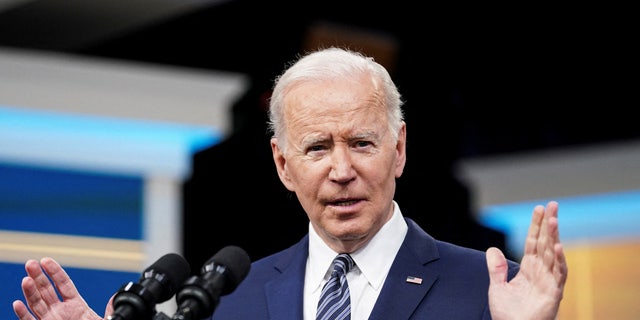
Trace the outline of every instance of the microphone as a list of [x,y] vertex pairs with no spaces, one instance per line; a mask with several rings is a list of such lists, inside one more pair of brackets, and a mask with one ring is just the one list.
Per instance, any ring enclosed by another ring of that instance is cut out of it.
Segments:
[[211,315],[219,303],[221,295],[226,295],[234,291],[239,284],[243,281],[249,271],[251,263],[249,256],[242,248],[235,246],[227,246],[219,251],[203,265],[200,276],[193,276],[186,281],[176,295],[176,300],[179,307],[172,319],[181,320],[191,320],[202,319]]
[[147,319],[151,320],[155,312],[155,305],[168,300],[173,296],[179,287],[188,277],[191,271],[189,263],[180,255],[174,253],[170,253],[163,256],[142,272],[140,279],[137,283],[129,282],[123,285],[116,294],[113,301],[114,313],[106,319],[113,320],[143,320]]

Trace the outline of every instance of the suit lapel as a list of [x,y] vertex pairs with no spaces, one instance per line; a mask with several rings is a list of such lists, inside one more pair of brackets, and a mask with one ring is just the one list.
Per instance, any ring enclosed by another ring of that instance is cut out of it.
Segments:
[[434,240],[418,227],[415,223],[407,219],[409,229],[404,241],[392,265],[381,292],[372,311],[370,320],[403,319],[408,319],[424,298],[438,278],[438,274],[429,268],[429,262],[439,259],[438,254]]
[[274,264],[274,269],[281,274],[265,284],[265,291],[269,313],[269,319],[295,320],[299,320],[303,318],[303,300],[304,280],[306,261],[308,254],[308,236],[301,241],[290,251],[291,255],[285,255]]

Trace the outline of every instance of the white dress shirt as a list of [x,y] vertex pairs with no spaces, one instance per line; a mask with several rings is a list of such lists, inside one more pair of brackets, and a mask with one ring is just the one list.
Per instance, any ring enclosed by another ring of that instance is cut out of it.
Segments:
[[[366,245],[355,252],[351,253],[356,265],[347,275],[347,281],[350,289],[351,311],[351,320],[364,320],[368,319],[397,253],[405,237],[408,228],[397,203],[394,200],[394,212],[392,217]],[[330,277],[333,260],[338,253],[329,248],[321,239],[309,223],[309,254],[306,267],[304,291],[304,320],[315,320],[316,310],[322,287]]]

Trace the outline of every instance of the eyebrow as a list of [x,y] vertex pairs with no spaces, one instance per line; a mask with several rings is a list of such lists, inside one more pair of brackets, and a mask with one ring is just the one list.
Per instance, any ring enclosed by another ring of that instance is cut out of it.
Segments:
[[[348,137],[348,141],[363,140],[370,140],[377,141],[379,138],[379,133],[373,130],[368,130],[363,132],[359,132],[354,135]],[[301,142],[303,146],[307,146],[325,142],[331,140],[324,134],[311,134],[304,138]]]
[[314,133],[315,134],[311,134],[304,137],[301,142],[303,146],[313,145],[327,140],[328,139],[324,137],[323,138],[324,134]]
[[369,131],[362,132],[357,134],[350,138],[350,139],[354,140],[369,139],[369,140],[376,139],[379,137],[379,134],[376,132],[372,130],[367,130]]

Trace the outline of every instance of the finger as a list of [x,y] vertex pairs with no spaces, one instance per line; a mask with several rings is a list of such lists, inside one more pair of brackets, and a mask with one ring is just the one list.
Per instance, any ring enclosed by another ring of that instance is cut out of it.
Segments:
[[494,285],[502,284],[507,282],[507,278],[508,268],[507,261],[502,251],[494,247],[492,247],[486,250],[486,259],[490,280],[490,284]]
[[539,235],[542,222],[544,215],[544,208],[541,204],[534,207],[534,208],[530,225],[525,243],[524,255],[533,255],[537,254],[537,248]]
[[[45,257],[41,259],[41,264],[46,273],[47,273],[53,282],[63,300],[65,300],[77,297],[79,294],[73,282],[64,269],[60,265],[57,261],[49,257]],[[47,291],[48,294],[53,293],[55,296],[55,292],[53,291]],[[55,302],[59,301],[56,295],[55,297]]]
[[564,288],[564,283],[565,285],[568,275],[568,268],[565,255],[564,256],[563,248],[562,244],[558,243],[554,246],[554,248],[556,259],[554,270],[554,275],[558,283],[560,288]]
[[559,239],[557,231],[557,216],[558,204],[554,201],[549,201],[544,209],[543,220],[541,224],[540,232],[538,238],[537,250],[540,255],[544,252],[545,257],[547,255],[547,251],[551,252],[550,257],[551,255],[552,260],[554,256],[553,252],[553,248],[556,242],[559,242]]
[[536,254],[544,256],[547,251],[549,242],[548,239],[548,214],[545,207],[543,211],[542,219],[538,236],[538,240],[536,244]]
[[43,271],[38,261],[31,259],[30,259],[25,262],[25,271],[27,272],[28,276],[35,279],[43,275]]
[[[36,288],[38,292],[38,298],[48,305],[51,305],[59,301],[59,299],[55,291],[55,289],[49,278],[43,269],[43,267],[40,262],[33,260],[27,261],[26,267],[29,277],[33,279]],[[35,311],[31,305],[31,300],[29,306]],[[36,301],[34,296],[34,301]]]
[[[22,291],[28,306],[35,315],[39,317],[47,313],[48,307],[42,297],[35,281],[32,277],[27,276],[23,278],[21,285]],[[29,319],[29,317],[26,318]]]
[[550,201],[547,205],[545,212],[545,216],[547,221],[548,233],[549,238],[550,246],[552,250],[556,243],[560,243],[559,231],[558,224],[558,203],[554,201]]
[[19,320],[35,320],[35,318],[30,314],[28,309],[26,305],[22,301],[18,300],[17,300],[12,303],[13,310]]
[[41,294],[40,285],[50,285],[50,283],[43,271],[38,261],[30,259],[25,262],[25,269],[27,273],[27,277],[24,277],[21,283],[21,287],[27,304],[29,308],[37,316],[47,313],[48,307]]
[[553,272],[557,261],[556,245],[560,243],[558,223],[558,206],[557,202],[552,201],[547,204],[545,210],[544,219],[539,242],[539,252],[542,252],[544,266],[551,272]]

